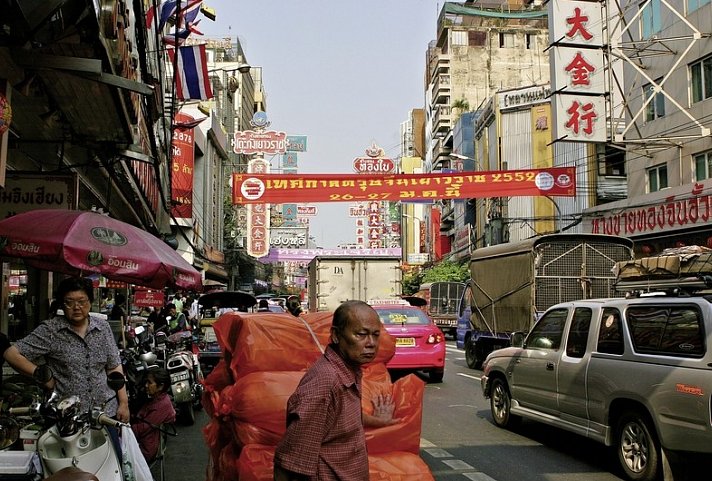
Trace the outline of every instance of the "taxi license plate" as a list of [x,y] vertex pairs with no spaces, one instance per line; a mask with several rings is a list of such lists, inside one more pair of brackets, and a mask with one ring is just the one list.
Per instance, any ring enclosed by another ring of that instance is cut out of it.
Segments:
[[405,347],[415,347],[415,339],[411,337],[409,338],[396,338],[396,346]]
[[183,372],[173,373],[170,375],[171,383],[180,381],[187,380],[190,374],[186,371],[181,371]]

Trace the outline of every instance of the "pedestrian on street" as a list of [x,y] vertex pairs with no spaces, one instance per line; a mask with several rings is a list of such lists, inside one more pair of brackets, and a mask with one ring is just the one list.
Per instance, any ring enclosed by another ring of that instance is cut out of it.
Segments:
[[162,368],[149,369],[145,383],[146,393],[149,399],[132,418],[131,427],[135,434],[142,453],[148,463],[154,460],[158,452],[160,441],[160,428],[162,424],[175,422],[176,413],[171,400],[167,392],[170,387],[170,377],[167,371]]
[[315,480],[369,481],[368,461],[361,407],[361,366],[374,360],[378,350],[381,325],[378,314],[367,303],[360,301],[347,301],[340,305],[334,313],[329,343],[323,356],[319,358],[305,374],[287,403],[287,428],[284,436],[277,446],[274,459],[274,481],[306,479]]
[[268,301],[265,299],[260,299],[258,305],[258,312],[270,312],[269,305]]
[[290,296],[285,303],[287,311],[294,316],[297,317],[302,313],[301,303],[298,297],[294,296]]
[[[56,298],[63,302],[64,313],[43,322],[30,333],[5,351],[4,358],[18,373],[30,376],[43,383],[43,387],[48,390],[55,390],[62,396],[78,395],[84,407],[103,406],[106,414],[123,422],[128,422],[130,418],[126,388],[122,387],[115,395],[107,383],[107,375],[113,371],[124,375],[118,350],[109,322],[89,315],[94,296],[92,279],[72,277],[62,280],[58,285]],[[43,372],[37,368],[41,364],[45,364],[50,368],[51,376],[50,380],[42,379]],[[117,429],[109,428],[115,445],[119,447]]]

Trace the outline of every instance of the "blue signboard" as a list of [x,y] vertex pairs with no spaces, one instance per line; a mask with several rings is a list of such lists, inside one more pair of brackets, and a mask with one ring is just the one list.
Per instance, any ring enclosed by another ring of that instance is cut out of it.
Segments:
[[288,135],[286,141],[286,150],[289,152],[307,152],[307,136],[303,135]]

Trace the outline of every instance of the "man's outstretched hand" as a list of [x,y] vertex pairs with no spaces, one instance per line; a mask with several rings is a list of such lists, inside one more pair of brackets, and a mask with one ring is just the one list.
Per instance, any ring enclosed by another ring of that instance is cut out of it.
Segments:
[[374,407],[373,414],[369,415],[364,412],[363,416],[364,427],[381,427],[391,425],[400,422],[400,419],[394,418],[395,404],[391,393],[385,394],[381,393],[373,397],[371,401]]

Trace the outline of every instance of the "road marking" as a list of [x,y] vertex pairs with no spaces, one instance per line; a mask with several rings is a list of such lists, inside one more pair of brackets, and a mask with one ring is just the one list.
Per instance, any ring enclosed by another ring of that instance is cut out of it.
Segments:
[[466,377],[475,380],[479,381],[482,379],[478,376],[475,376],[463,373],[455,373],[459,376]]
[[443,460],[442,462],[454,470],[474,470],[475,468],[467,463],[461,460],[457,459],[451,460]]
[[458,353],[462,353],[463,352],[462,350],[455,347],[447,346],[446,347],[446,351],[454,352]]
[[435,458],[452,458],[453,456],[452,454],[443,449],[439,448],[430,448],[428,449],[424,449],[424,451]]
[[421,438],[420,441],[420,447],[424,449],[429,448],[434,448],[437,446],[424,438]]
[[469,473],[463,473],[461,474],[472,481],[495,481],[494,479],[484,473],[480,472],[473,472]]

